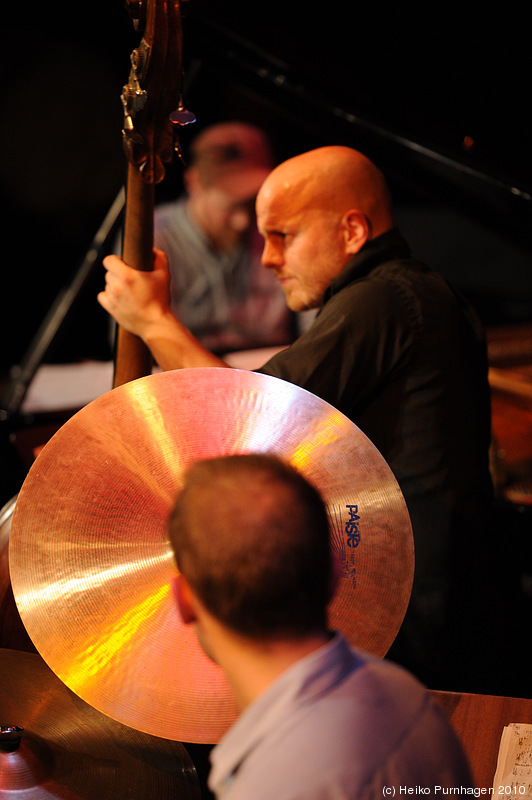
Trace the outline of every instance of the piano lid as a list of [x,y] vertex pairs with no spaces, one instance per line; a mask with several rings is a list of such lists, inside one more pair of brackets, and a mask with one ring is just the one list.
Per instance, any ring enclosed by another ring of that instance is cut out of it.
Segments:
[[191,0],[185,7],[185,41],[189,62],[206,70],[218,86],[225,81],[244,87],[289,125],[305,133],[310,145],[334,141],[358,146],[380,164],[389,176],[428,188],[436,179],[437,193],[450,192],[451,198],[466,197],[493,213],[507,215],[516,232],[529,225],[532,190],[532,160],[525,119],[528,114],[525,89],[530,75],[530,58],[524,40],[526,26],[520,13],[505,16],[462,10],[459,17],[433,7],[429,19],[401,5],[387,9],[369,4],[347,4],[332,0],[319,6],[278,0],[258,5],[235,0]]

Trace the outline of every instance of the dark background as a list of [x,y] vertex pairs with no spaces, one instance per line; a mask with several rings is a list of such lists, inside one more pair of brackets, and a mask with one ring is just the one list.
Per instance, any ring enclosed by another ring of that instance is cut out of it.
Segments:
[[[470,8],[451,15],[445,6],[431,5],[430,18],[400,7],[363,9],[332,0],[317,7],[291,1],[260,4],[191,0],[183,4],[185,99],[199,120],[181,133],[183,147],[207,123],[236,116],[263,124],[273,137],[279,159],[320,144],[346,143],[364,150],[383,167],[395,192],[398,221],[416,250],[470,295],[487,324],[530,319],[532,312],[532,287],[530,217],[531,163],[529,135],[530,97],[530,59],[524,36],[528,26],[521,13],[507,4],[504,13]],[[13,4],[4,13],[4,61],[0,126],[0,188],[2,203],[2,272],[3,302],[0,369],[4,377],[20,361],[55,298],[72,280],[126,175],[121,140],[122,112],[119,93],[129,74],[129,54],[139,40],[121,0],[94,0],[88,6],[35,3]],[[73,360],[86,357],[108,358],[107,322],[95,299],[104,271],[98,265],[47,356],[47,360]],[[178,189],[182,167],[174,166],[157,194],[164,198]],[[475,143],[468,149],[463,146],[468,136]]]

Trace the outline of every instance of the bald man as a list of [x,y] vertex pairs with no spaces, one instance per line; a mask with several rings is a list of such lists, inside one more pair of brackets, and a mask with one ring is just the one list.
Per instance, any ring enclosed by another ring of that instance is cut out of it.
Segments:
[[[414,258],[394,225],[389,190],[381,172],[362,154],[350,148],[332,146],[302,154],[279,165],[264,181],[257,197],[257,223],[265,242],[261,264],[278,278],[291,310],[320,309],[312,326],[287,349],[274,356],[258,371],[289,381],[326,400],[357,424],[387,459],[405,496],[412,521],[416,550],[416,570],[411,605],[391,655],[413,671],[430,686],[443,689],[482,690],[486,663],[473,663],[484,642],[476,639],[489,597],[482,560],[491,496],[489,467],[490,409],[485,336],[471,307],[436,273]],[[107,284],[99,302],[123,325],[144,340],[163,369],[203,366],[226,366],[197,342],[169,310],[166,298],[167,276],[164,255],[158,253],[154,273],[135,274],[117,259],[106,260]]]

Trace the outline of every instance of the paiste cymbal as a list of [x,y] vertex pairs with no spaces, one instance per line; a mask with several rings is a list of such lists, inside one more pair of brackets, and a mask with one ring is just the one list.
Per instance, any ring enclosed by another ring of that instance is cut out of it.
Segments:
[[166,532],[167,518],[181,485],[183,472],[195,459],[233,453],[272,452],[290,462],[320,489],[332,520],[334,548],[345,569],[330,609],[330,626],[342,630],[351,643],[381,657],[386,653],[399,628],[409,600],[413,576],[413,544],[409,514],[395,478],[377,449],[351,421],[317,396],[279,379],[241,370],[206,368],[162,373],[126,383],[90,403],[69,420],[42,449],[21,488],[13,516],[10,543],[11,581],[20,616],[39,653],[65,684],[94,708],[137,730],[186,742],[215,743],[236,717],[236,707],[221,670],[203,655],[192,629],[181,622],[168,585],[176,570]]
[[182,744],[154,737],[127,727],[96,711],[68,689],[49,668],[39,655],[0,649],[0,724],[0,797],[21,800],[49,800],[55,798],[94,800],[105,799],[154,800],[169,799],[200,800],[201,794],[199,781],[191,760]]

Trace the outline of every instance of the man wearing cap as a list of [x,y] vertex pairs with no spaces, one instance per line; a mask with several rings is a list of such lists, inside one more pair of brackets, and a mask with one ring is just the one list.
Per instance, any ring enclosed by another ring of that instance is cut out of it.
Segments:
[[218,353],[258,347],[288,344],[294,337],[295,318],[286,307],[283,293],[273,275],[261,267],[262,242],[256,228],[254,204],[257,191],[273,167],[273,157],[268,139],[260,129],[244,122],[225,122],[208,127],[196,137],[191,146],[190,163],[184,174],[186,194],[176,200],[157,206],[154,220],[154,243],[167,254],[171,278],[170,299],[172,311],[205,346]]

